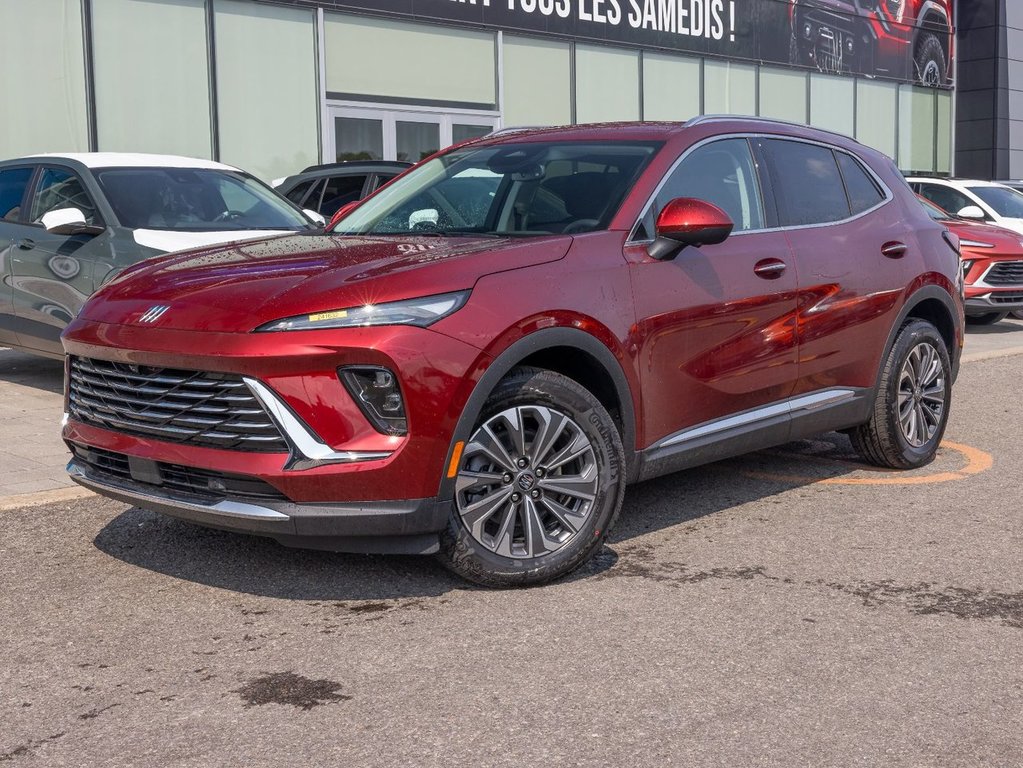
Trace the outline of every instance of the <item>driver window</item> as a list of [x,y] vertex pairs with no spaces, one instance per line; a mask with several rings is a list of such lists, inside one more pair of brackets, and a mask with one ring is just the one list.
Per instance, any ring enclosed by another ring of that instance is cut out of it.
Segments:
[[700,199],[712,203],[722,209],[733,220],[735,232],[760,229],[764,227],[761,198],[751,153],[746,139],[737,138],[718,141],[696,148],[675,168],[655,198],[654,209],[657,213],[672,199],[683,197]]
[[66,170],[55,168],[44,168],[32,200],[31,213],[31,221],[36,224],[40,223],[42,216],[51,211],[69,208],[76,208],[82,211],[87,225],[95,225],[99,223],[95,206],[78,177]]

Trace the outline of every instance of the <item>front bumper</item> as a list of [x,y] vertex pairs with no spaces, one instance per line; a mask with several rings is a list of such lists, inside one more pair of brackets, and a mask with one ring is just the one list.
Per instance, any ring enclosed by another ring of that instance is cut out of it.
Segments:
[[995,292],[990,291],[977,295],[967,295],[965,301],[966,315],[988,314],[994,312],[1007,312],[1023,309],[1023,288],[1015,290]]
[[267,536],[287,545],[338,551],[408,554],[431,554],[439,551],[438,533],[447,523],[447,506],[434,499],[419,499],[341,504],[305,504],[268,500],[251,501],[173,491],[140,482],[125,480],[100,471],[74,458],[67,467],[70,478],[80,485],[102,495],[152,511],[208,527]]

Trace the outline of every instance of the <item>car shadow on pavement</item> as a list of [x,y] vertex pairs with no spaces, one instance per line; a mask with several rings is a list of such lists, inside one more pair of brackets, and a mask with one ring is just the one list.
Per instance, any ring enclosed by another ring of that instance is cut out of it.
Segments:
[[[94,539],[95,547],[114,558],[167,576],[232,591],[285,599],[308,600],[376,600],[434,596],[474,587],[444,569],[431,557],[357,555],[288,548],[266,538],[204,528],[132,507],[109,522]],[[806,440],[659,478],[629,487],[619,522],[603,551],[560,583],[589,578],[615,569],[621,556],[634,557],[632,541],[652,531],[690,524],[709,516],[822,480],[876,471],[858,461],[846,436],[833,433],[814,440]]]
[[6,348],[0,347],[0,381],[27,386],[57,394],[63,394],[64,361],[36,356]]

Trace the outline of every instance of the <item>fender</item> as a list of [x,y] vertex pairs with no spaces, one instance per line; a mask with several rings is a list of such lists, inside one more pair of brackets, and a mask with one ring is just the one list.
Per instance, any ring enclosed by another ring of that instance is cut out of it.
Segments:
[[907,299],[889,333],[878,370],[873,391],[876,393],[880,387],[880,383],[884,370],[884,363],[894,345],[896,337],[906,319],[919,304],[926,300],[937,299],[945,306],[953,325],[953,347],[949,352],[950,361],[952,369],[952,382],[954,383],[958,374],[962,349],[955,342],[963,336],[961,309],[957,309],[956,303],[953,297],[942,287],[934,284],[928,284],[918,289]]
[[[568,346],[587,352],[598,361],[613,382],[620,403],[623,432],[622,438],[626,461],[626,482],[633,482],[638,471],[638,463],[635,448],[635,415],[631,389],[619,362],[606,346],[590,335],[577,329],[560,327],[539,330],[515,342],[502,352],[486,370],[475,386],[455,426],[444,467],[449,467],[455,445],[460,441],[467,441],[488,397],[503,377],[523,360],[534,353],[553,347]],[[439,488],[438,501],[446,501],[454,499],[454,479],[447,478],[446,471]]]

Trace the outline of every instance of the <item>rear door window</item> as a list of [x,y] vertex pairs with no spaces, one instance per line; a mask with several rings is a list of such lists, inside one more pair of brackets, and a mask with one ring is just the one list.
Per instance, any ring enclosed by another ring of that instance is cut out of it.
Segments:
[[329,219],[344,205],[360,200],[368,175],[347,175],[330,177],[327,181],[318,212]]
[[310,179],[300,183],[284,196],[297,205],[301,206],[306,195],[310,190],[312,186],[316,183],[317,179]]
[[804,226],[839,221],[850,217],[851,213],[843,182],[833,151],[828,147],[799,141],[768,139],[762,145],[770,160],[780,223],[784,226]]
[[62,209],[75,208],[82,212],[88,225],[101,224],[95,205],[81,181],[74,173],[62,168],[47,167],[42,170],[33,197],[30,218],[32,223],[39,224],[46,213]]
[[23,199],[34,169],[30,167],[23,167],[0,170],[0,220],[11,222],[17,222],[21,217],[21,207]]

